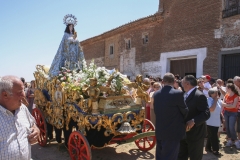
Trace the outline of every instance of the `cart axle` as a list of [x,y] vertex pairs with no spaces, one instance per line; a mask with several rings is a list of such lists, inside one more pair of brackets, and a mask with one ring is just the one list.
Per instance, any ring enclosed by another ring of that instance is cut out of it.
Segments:
[[139,139],[141,139],[147,137],[152,138],[150,137],[155,137],[155,131],[150,131],[142,133],[136,135],[131,138],[127,139],[128,140],[118,141],[117,144],[120,144],[118,145],[123,144],[124,144],[133,142]]

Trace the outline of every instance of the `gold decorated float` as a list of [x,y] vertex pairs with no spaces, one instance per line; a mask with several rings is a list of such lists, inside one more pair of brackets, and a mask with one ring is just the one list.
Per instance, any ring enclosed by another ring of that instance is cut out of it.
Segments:
[[[63,67],[57,77],[49,77],[48,74],[49,67],[42,65],[37,65],[34,75],[37,88],[35,91],[35,100],[36,108],[33,113],[40,128],[46,123],[51,125],[59,129],[63,129],[68,130],[73,127],[74,128],[72,134],[68,138],[68,148],[72,151],[77,149],[72,146],[77,143],[76,139],[83,139],[84,145],[90,146],[88,147],[100,148],[112,143],[121,143],[134,141],[140,149],[146,151],[153,148],[155,144],[155,140],[154,131],[154,127],[150,121],[145,120],[145,115],[144,102],[150,100],[146,91],[149,87],[149,85],[143,83],[141,74],[136,77],[136,82],[130,82],[126,76],[115,70],[108,70],[103,67],[97,67],[92,61],[87,67],[86,63],[81,71],[72,71]],[[40,145],[44,146],[47,142],[47,131],[41,133],[39,141]],[[148,147],[143,144],[140,143],[148,143]],[[46,126],[41,129],[46,130]],[[84,138],[80,136],[78,135],[84,135]],[[153,137],[150,139],[145,137]]]

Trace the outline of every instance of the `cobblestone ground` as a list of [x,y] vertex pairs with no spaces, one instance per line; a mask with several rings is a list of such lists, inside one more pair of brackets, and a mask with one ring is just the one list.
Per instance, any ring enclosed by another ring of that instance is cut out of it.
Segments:
[[[143,152],[139,150],[135,144],[136,143],[127,143],[129,144],[124,144],[120,145],[114,144],[106,147],[102,149],[93,149],[92,152],[92,160],[151,160],[155,159],[155,148],[154,148],[148,152]],[[67,150],[62,146],[59,147],[57,143],[52,141],[50,145],[49,143],[46,147],[41,147],[37,144],[32,145],[32,159],[35,160],[70,160],[70,158]],[[236,148],[234,147],[224,147],[225,136],[227,135],[223,134],[221,136],[220,151],[223,155],[221,157],[217,157],[210,153],[204,152],[203,160],[240,160],[240,150],[236,150]]]

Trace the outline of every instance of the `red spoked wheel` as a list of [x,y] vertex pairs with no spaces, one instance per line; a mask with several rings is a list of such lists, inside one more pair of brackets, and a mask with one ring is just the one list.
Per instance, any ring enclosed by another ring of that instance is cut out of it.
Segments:
[[86,138],[82,133],[78,131],[73,131],[75,132],[72,132],[69,138],[68,145],[69,153],[72,160],[92,160],[91,149],[88,142]]
[[[148,137],[144,137],[139,139],[135,141],[135,143],[140,150],[144,151],[148,151],[150,150],[155,146],[156,142],[156,137],[154,136],[150,136]],[[155,131],[155,127],[152,123],[152,122],[147,119],[145,119],[143,123],[142,129],[142,133],[150,131]]]
[[40,134],[38,140],[39,145],[43,147],[46,146],[47,142],[47,126],[43,115],[41,111],[42,110],[37,109],[39,108],[34,108],[36,109],[33,109],[32,114],[36,121],[36,125],[37,125],[40,131]]

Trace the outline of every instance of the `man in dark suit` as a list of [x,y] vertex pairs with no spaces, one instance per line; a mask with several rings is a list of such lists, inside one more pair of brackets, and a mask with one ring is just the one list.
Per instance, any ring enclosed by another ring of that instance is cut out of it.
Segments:
[[156,115],[156,128],[155,132],[157,141],[156,152],[156,160],[176,160],[177,158],[180,144],[180,140],[184,138],[185,134],[185,124],[184,119],[188,113],[188,109],[184,103],[183,92],[179,90],[174,89],[173,86],[175,79],[174,75],[170,73],[166,73],[163,78],[164,87],[160,90],[154,93],[154,111]]
[[190,157],[190,160],[201,160],[203,155],[204,139],[206,135],[206,125],[205,121],[210,117],[210,113],[207,101],[206,96],[196,88],[197,84],[197,81],[194,76],[190,75],[188,75],[183,78],[182,83],[183,89],[184,87],[185,95],[186,99],[185,102],[189,110],[188,114],[185,120],[186,124],[186,135],[185,139],[181,140],[180,145],[178,160],[188,160],[188,157]]

